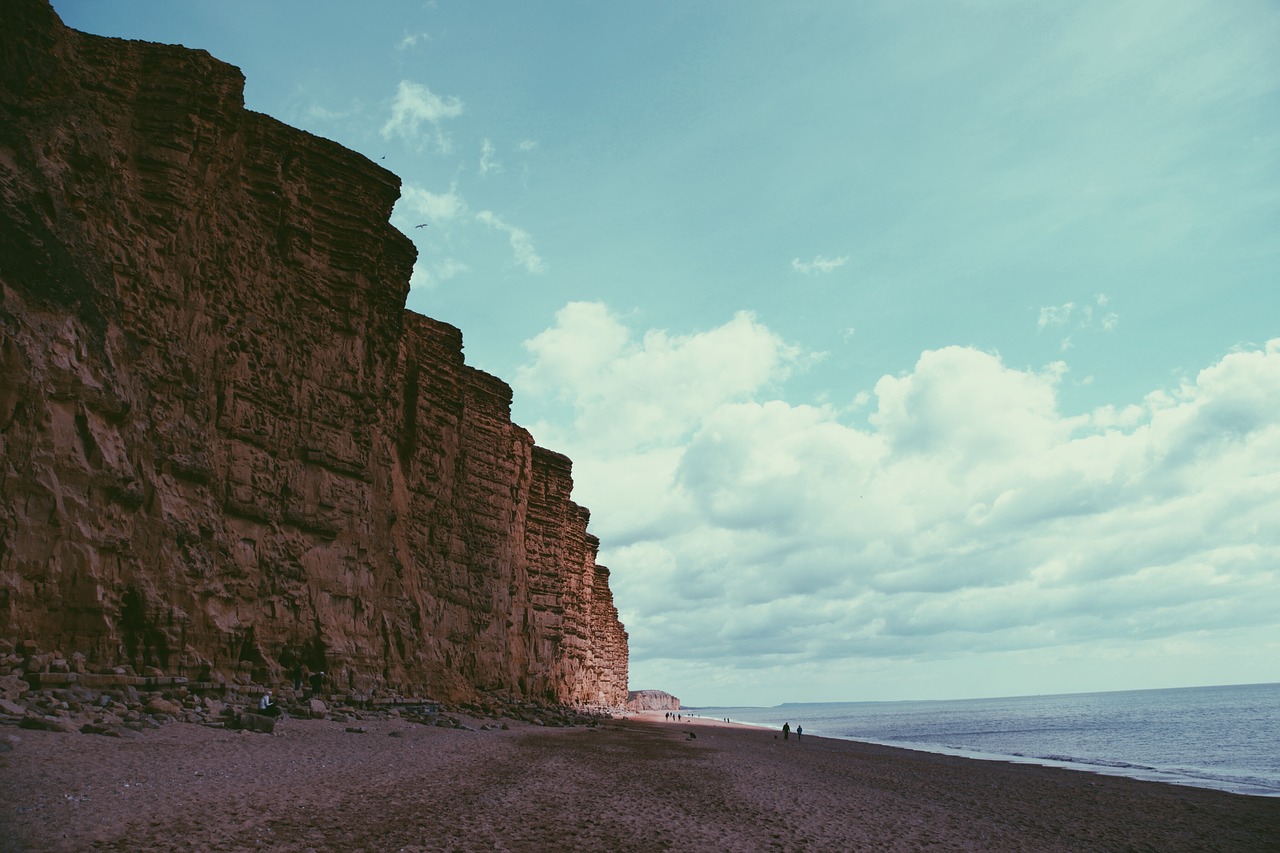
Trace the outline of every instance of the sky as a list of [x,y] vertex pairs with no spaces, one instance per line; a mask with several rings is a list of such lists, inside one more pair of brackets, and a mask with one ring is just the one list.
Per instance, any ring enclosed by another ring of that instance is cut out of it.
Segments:
[[334,2],[54,0],[65,23],[88,32],[199,47],[245,71],[247,106],[362,153],[404,180],[392,220],[419,248],[407,308],[461,327],[468,362],[512,384],[514,420],[574,461],[574,500],[587,507],[630,644],[631,688],[669,690],[687,706],[981,697],[1280,681],[1280,50],[1280,5],[1268,0],[1083,0],[1079,2],[759,2],[748,0]]

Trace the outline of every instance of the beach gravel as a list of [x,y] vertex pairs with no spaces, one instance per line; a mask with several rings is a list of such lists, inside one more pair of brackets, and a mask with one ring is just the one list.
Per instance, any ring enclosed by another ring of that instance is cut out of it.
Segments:
[[287,719],[270,735],[174,722],[129,738],[23,729],[0,759],[0,848],[6,851],[155,850],[652,851],[1177,850],[1274,851],[1280,838],[1280,798],[1252,797],[1044,767],[979,761],[808,736],[784,741],[771,731],[693,720],[667,723],[659,712],[587,726],[551,728],[513,721],[444,728],[391,719],[362,721],[356,733],[339,721]]

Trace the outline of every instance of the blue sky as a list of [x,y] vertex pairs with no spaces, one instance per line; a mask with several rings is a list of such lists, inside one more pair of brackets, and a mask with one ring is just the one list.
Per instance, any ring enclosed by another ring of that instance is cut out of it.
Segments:
[[404,193],[391,219],[420,249],[408,307],[462,327],[468,361],[513,384],[515,420],[575,461],[575,498],[588,508],[632,643],[632,687],[668,689],[690,705],[980,696],[1280,680],[1280,51],[1280,8],[1271,2],[701,2],[272,3],[55,0],[67,24],[91,32],[201,47],[246,72],[246,105],[361,152],[403,177]]

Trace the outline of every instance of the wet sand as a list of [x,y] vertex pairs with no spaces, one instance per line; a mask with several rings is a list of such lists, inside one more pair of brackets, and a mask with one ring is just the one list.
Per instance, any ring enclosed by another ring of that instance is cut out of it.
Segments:
[[12,751],[0,753],[0,849],[7,851],[156,850],[621,851],[1194,850],[1259,851],[1280,849],[1280,798],[1249,797],[1044,767],[979,761],[808,736],[786,741],[771,731],[698,719],[666,723],[660,711],[590,727],[546,728],[511,722],[509,731],[445,729],[392,720],[349,723],[287,719],[272,736],[173,723],[130,739],[9,729],[0,733],[22,738]]

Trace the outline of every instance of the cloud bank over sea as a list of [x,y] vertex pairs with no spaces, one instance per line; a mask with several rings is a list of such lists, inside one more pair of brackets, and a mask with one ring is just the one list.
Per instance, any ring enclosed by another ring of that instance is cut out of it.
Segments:
[[[529,424],[538,441],[575,459],[575,498],[591,509],[638,663],[636,680],[676,692],[711,694],[735,701],[862,698],[894,668],[946,671],[954,689],[981,693],[988,673],[1025,669],[1030,692],[1055,692],[1034,673],[1043,664],[1066,691],[1086,672],[1106,679],[1108,659],[1150,656],[1154,682],[1198,661],[1196,648],[1241,641],[1243,659],[1280,652],[1272,626],[1280,591],[1280,339],[1229,353],[1203,369],[1128,405],[1066,415],[1057,395],[1068,369],[1059,361],[1035,370],[1008,366],[998,354],[958,345],[924,352],[909,370],[880,378],[871,393],[841,405],[792,405],[770,392],[813,357],[743,312],[709,330],[683,336],[653,329],[641,332],[601,303],[571,303],[558,314],[556,325],[527,342],[530,359],[514,380],[517,393],[556,400],[572,416]],[[847,673],[847,693],[817,696],[805,691],[803,673]]]

